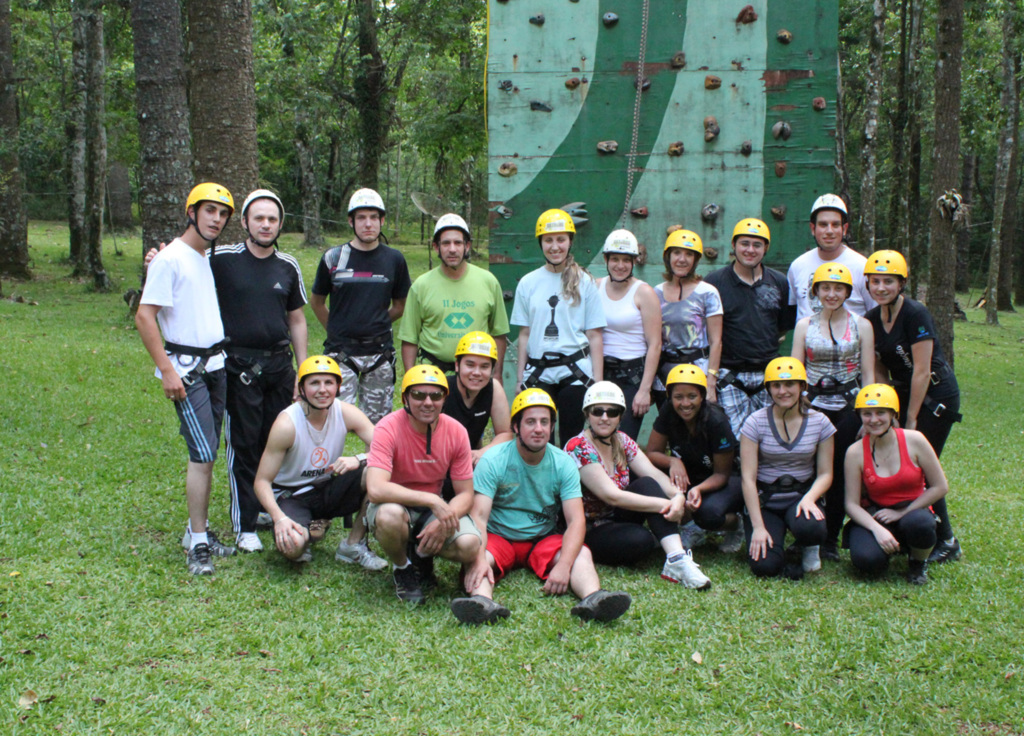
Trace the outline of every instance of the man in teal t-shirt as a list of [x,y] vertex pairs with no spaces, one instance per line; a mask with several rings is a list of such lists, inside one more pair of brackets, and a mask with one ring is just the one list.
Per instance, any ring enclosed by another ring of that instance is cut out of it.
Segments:
[[500,382],[509,326],[500,284],[490,272],[468,263],[472,239],[467,225],[459,215],[445,214],[436,223],[432,247],[436,247],[440,265],[417,278],[409,293],[399,333],[402,344],[402,359],[405,370],[416,364],[430,363],[449,373],[454,370],[454,352],[461,337],[471,331],[483,331],[495,338],[498,350],[498,359],[494,374]]
[[[491,448],[483,456],[474,470],[475,499],[471,516],[486,538],[474,563],[465,567],[464,584],[470,596],[453,600],[450,607],[458,620],[468,624],[488,623],[510,616],[510,610],[492,600],[495,583],[515,567],[529,567],[544,583],[543,592],[558,596],[570,590],[582,599],[571,612],[584,620],[610,621],[624,614],[632,602],[628,593],[603,591],[589,551],[584,545],[585,521],[579,475],[574,463],[565,452],[549,444],[556,416],[554,401],[541,389],[526,389],[515,398],[511,410],[511,426],[516,439]],[[560,510],[567,524],[564,534],[557,533]]]

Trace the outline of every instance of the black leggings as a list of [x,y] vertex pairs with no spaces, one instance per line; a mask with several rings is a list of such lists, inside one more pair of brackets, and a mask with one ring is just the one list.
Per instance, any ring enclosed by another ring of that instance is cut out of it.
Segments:
[[[901,551],[910,551],[906,548],[928,552],[935,546],[937,539],[935,516],[927,509],[915,509],[895,523],[882,525],[900,542]],[[848,544],[852,563],[858,571],[870,574],[878,574],[887,570],[889,563],[889,556],[881,547],[870,530],[851,521],[847,526]]]
[[[940,457],[954,422],[943,416],[937,417],[922,404],[917,418],[916,429],[924,435],[934,449],[936,456]],[[948,540],[954,536],[947,507],[946,498],[944,497],[931,504],[939,521],[938,535],[941,540]],[[953,413],[959,413],[960,403],[960,395],[958,393],[949,397],[935,400],[947,407]],[[909,407],[909,394],[899,392],[898,397],[901,407]]]
[[826,531],[826,521],[796,515],[799,501],[795,501],[784,510],[771,510],[762,508],[761,513],[764,525],[770,536],[772,545],[767,548],[765,556],[756,561],[749,555],[749,547],[753,530],[749,515],[743,514],[745,534],[748,549],[748,563],[754,575],[760,577],[776,577],[782,575],[785,569],[785,549],[784,544],[787,528],[791,531],[798,545],[811,546],[819,545],[825,541]]
[[725,486],[720,489],[703,495],[701,506],[694,512],[693,520],[700,528],[710,531],[717,531],[725,528],[728,513],[739,513],[743,509],[742,484],[741,477],[737,475],[732,475]]
[[[607,565],[626,565],[640,562],[659,546],[659,541],[665,537],[678,533],[678,525],[668,521],[658,513],[645,513],[616,509],[612,520],[588,528],[584,542],[590,550],[596,563]],[[667,500],[659,484],[652,478],[645,477],[632,481],[625,490],[642,495]],[[650,530],[644,527],[645,520]]]
[[844,465],[847,449],[856,441],[857,435],[862,425],[858,414],[852,409],[835,410],[820,410],[832,423],[837,431],[834,437],[833,468],[833,481],[825,497],[825,508],[827,535],[826,542],[837,543],[841,532],[845,515],[845,482]]
[[572,383],[559,388],[557,384],[551,384],[540,382],[535,385],[549,394],[557,406],[559,436],[557,446],[563,449],[568,441],[584,430],[584,418],[582,410],[583,401],[587,388],[580,383]]

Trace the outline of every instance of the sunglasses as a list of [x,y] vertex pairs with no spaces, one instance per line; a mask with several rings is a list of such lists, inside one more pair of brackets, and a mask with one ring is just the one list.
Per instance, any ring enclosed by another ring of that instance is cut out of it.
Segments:
[[604,407],[591,407],[588,411],[591,416],[600,417],[607,416],[611,418],[619,418],[623,413],[623,409],[619,407],[612,407],[608,408]]
[[444,393],[440,391],[425,391],[412,389],[409,392],[410,397],[414,400],[419,401],[424,401],[429,398],[432,402],[440,402],[444,397]]

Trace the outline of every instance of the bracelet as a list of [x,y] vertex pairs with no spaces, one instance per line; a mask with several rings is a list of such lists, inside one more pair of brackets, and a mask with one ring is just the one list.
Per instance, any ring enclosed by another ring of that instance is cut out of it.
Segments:
[[707,373],[712,376],[716,378],[719,376],[719,369],[709,369]]

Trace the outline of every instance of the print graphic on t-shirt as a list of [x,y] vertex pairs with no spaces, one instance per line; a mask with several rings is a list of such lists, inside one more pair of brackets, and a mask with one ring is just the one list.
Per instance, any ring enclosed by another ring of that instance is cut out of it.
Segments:
[[558,512],[558,505],[551,505],[544,508],[540,513],[530,512],[529,515],[532,521],[536,523],[554,522],[556,520]]
[[389,280],[387,276],[382,274],[377,274],[367,271],[355,271],[349,270],[343,271],[339,270],[332,273],[332,282],[334,286],[340,286],[347,283],[362,282],[383,283],[387,283]]
[[755,288],[756,301],[759,308],[766,311],[770,311],[778,308],[782,305],[780,289],[773,284],[766,284],[763,282]]
[[443,320],[446,325],[453,329],[461,329],[468,330],[474,321],[470,314],[462,312],[460,313],[451,313]]
[[560,300],[558,294],[551,296],[547,301],[551,308],[551,319],[549,325],[545,328],[544,335],[544,340],[558,341],[559,331],[555,321],[555,310]]
[[808,281],[804,290],[799,295],[800,298],[806,297],[813,313],[819,313],[823,309],[822,304],[818,297],[812,293],[813,282],[814,276],[814,272],[809,274]]
[[310,462],[313,467],[318,468],[325,466],[330,460],[329,454],[325,448],[321,447],[316,447],[311,454]]

